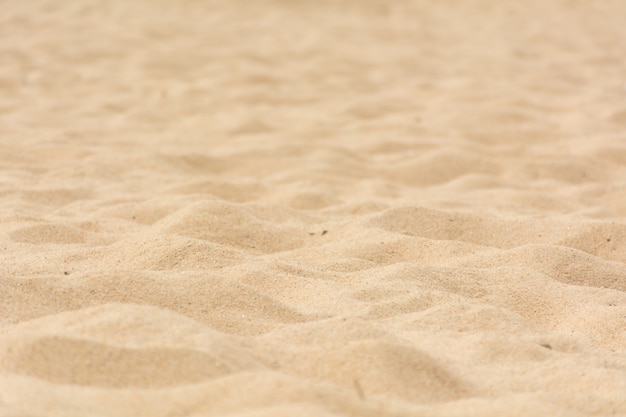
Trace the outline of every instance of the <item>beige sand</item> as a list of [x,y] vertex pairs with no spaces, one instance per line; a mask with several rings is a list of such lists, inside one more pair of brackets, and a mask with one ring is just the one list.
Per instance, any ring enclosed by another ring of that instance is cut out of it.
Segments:
[[0,6],[0,405],[1,416],[599,416],[626,415],[626,17],[626,3],[620,0],[592,1],[330,1],[162,1],[4,0]]

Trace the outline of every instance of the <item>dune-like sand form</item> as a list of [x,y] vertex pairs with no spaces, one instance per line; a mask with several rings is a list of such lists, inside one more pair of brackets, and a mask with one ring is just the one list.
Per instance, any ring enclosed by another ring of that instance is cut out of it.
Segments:
[[0,416],[152,416],[626,416],[626,23],[626,3],[618,0],[315,1],[3,0],[0,13]]

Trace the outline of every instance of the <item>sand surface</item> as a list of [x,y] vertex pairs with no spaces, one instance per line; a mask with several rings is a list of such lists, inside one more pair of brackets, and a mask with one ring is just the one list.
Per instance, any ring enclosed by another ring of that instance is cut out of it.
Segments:
[[359,0],[159,1],[3,0],[0,11],[0,416],[373,416],[626,416],[626,1],[610,1],[389,1]]

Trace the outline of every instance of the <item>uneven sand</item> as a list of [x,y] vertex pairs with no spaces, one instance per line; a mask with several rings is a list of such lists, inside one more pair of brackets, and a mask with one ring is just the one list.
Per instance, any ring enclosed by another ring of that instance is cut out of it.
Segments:
[[358,1],[352,0],[166,1],[3,0],[0,11],[0,416],[555,416],[626,416],[626,14],[626,3],[620,0],[588,1]]

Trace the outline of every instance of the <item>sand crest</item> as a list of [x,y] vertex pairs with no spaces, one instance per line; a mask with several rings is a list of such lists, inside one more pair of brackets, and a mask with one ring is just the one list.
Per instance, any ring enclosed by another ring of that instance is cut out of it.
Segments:
[[0,416],[530,416],[626,416],[626,3],[615,0],[333,1],[185,1],[5,0],[0,11]]

